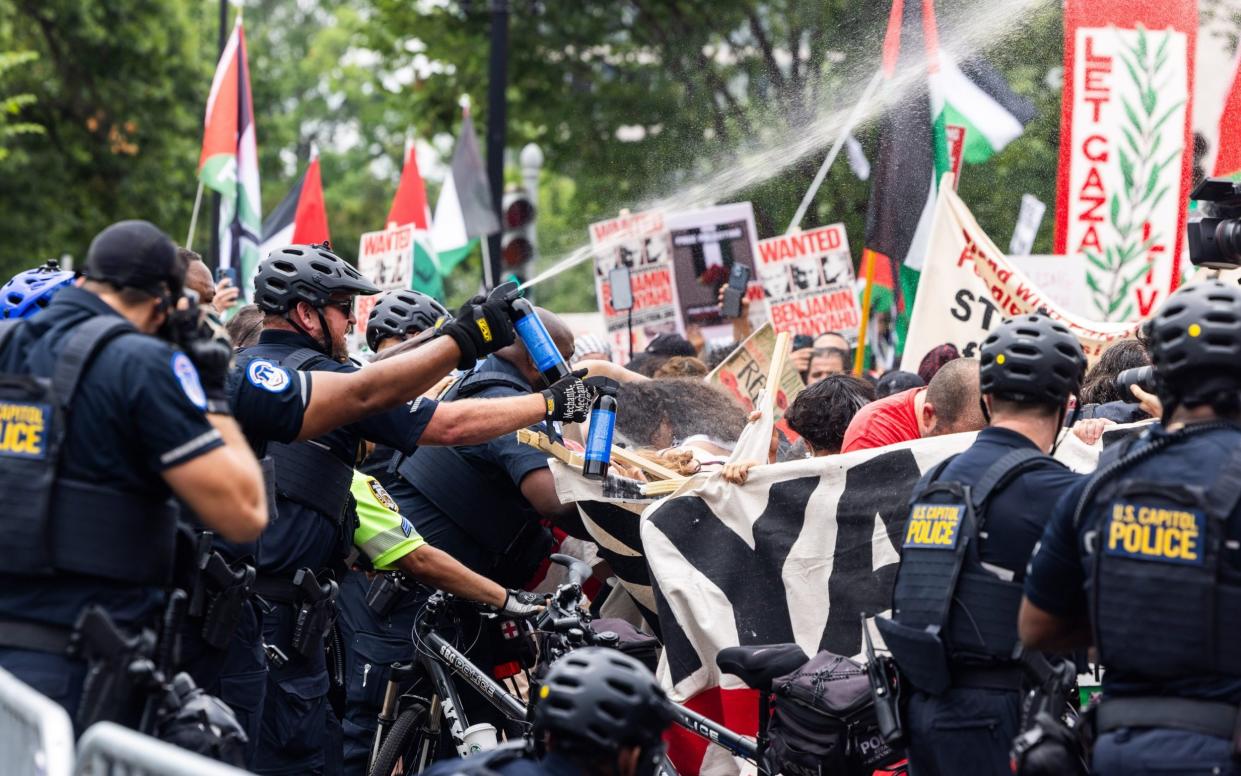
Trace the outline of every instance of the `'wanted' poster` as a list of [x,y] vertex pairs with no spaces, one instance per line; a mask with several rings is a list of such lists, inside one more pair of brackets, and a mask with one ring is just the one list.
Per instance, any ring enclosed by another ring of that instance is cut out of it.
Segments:
[[[664,215],[660,212],[649,211],[635,214],[624,214],[616,218],[592,224],[589,228],[595,263],[595,282],[598,302],[613,350],[613,360],[624,365],[630,360],[630,320],[632,324],[633,350],[640,353],[652,338],[663,332],[684,333],[678,306]],[[632,311],[618,311],[613,308],[609,272],[619,266],[629,267],[633,301]]]
[[806,231],[801,231],[759,242],[759,278],[765,288],[770,319],[776,331],[813,337],[828,332],[839,332],[851,343],[856,343],[861,311],[854,288],[854,272],[844,224],[835,224]]
[[720,287],[726,283],[734,263],[751,267],[751,280],[748,295],[751,300],[750,317],[753,328],[761,326],[767,319],[761,283],[754,272],[758,252],[754,217],[751,203],[743,202],[672,214],[666,220],[672,248],[676,290],[684,325],[699,327],[704,338],[711,344],[729,341],[732,337],[731,322],[720,315],[718,296]]

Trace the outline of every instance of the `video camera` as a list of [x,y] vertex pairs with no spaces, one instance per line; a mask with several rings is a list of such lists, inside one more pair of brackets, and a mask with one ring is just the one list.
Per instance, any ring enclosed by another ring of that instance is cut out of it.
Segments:
[[1198,216],[1188,223],[1189,256],[1193,265],[1215,269],[1229,269],[1241,266],[1241,183],[1222,178],[1207,178],[1197,185],[1189,197],[1199,203]]

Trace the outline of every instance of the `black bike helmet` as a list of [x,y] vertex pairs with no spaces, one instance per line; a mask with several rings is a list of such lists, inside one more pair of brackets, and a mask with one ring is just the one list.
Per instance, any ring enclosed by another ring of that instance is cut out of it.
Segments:
[[433,328],[443,319],[452,319],[449,311],[431,296],[413,290],[398,290],[385,293],[376,302],[369,315],[366,327],[366,340],[369,348],[375,352],[379,340],[389,337],[401,337],[409,333],[416,333]]
[[254,281],[255,303],[266,313],[288,313],[300,300],[320,309],[328,303],[333,294],[370,295],[378,293],[379,289],[352,266],[331,251],[327,242],[319,245],[291,245],[273,252],[260,265]]
[[636,659],[617,650],[601,647],[586,647],[569,653],[552,665],[539,691],[539,701],[535,707],[533,720],[536,731],[554,733],[557,747],[597,752],[615,752],[626,746],[648,747],[659,742],[663,730],[671,720],[664,693],[649,670]]
[[1027,315],[1003,322],[990,333],[982,344],[980,358],[980,389],[982,394],[1017,402],[1062,405],[1069,397],[1077,394],[1086,366],[1086,361],[1080,344],[1066,326],[1043,315]]
[[1159,386],[1159,392],[1167,410],[1170,403],[1192,403],[1219,390],[1231,390],[1241,385],[1241,289],[1218,280],[1210,280],[1184,287],[1171,295],[1155,316],[1144,325],[1144,333]]

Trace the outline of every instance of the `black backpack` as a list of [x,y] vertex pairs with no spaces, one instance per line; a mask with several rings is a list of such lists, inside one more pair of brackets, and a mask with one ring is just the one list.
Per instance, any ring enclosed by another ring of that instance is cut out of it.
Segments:
[[823,651],[794,672],[776,679],[773,685],[775,704],[769,733],[771,742],[767,751],[772,770],[791,776],[869,776],[875,770],[897,762],[905,755],[885,743],[879,732],[870,685],[864,666],[846,657]]

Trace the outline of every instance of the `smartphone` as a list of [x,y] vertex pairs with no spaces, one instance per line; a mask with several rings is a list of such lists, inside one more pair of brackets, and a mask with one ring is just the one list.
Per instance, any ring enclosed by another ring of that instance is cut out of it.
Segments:
[[238,287],[238,278],[236,268],[232,267],[216,267],[215,278],[217,284],[222,281],[226,277],[231,280],[233,287]]
[[614,310],[625,311],[633,308],[633,299],[630,268],[622,265],[610,270],[608,276],[612,296],[611,305]]
[[730,272],[721,309],[722,316],[726,318],[738,318],[742,313],[742,300],[747,292],[751,271],[750,267],[746,265],[735,263]]

